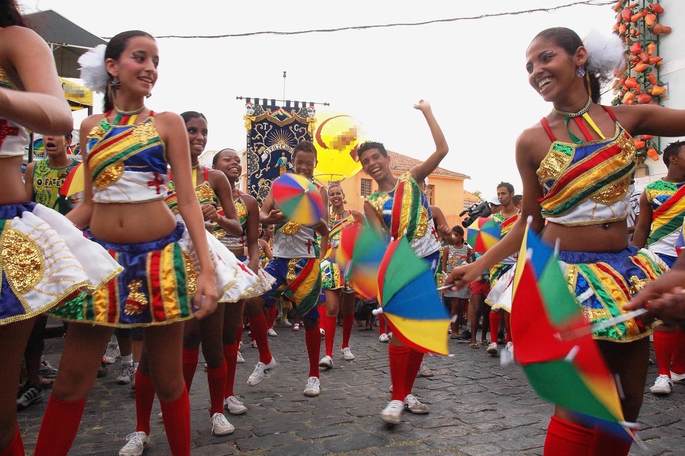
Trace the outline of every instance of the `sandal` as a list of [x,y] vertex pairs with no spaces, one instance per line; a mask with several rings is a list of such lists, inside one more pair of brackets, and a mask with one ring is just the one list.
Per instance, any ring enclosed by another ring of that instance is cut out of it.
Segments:
[[477,342],[475,342],[470,344],[470,348],[475,349],[476,349],[480,348],[480,344]]

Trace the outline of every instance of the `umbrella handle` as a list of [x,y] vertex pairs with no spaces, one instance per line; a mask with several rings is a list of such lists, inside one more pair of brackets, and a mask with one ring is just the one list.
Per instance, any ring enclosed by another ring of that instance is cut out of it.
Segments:
[[373,309],[372,311],[372,315],[377,316],[383,313],[383,309],[379,307],[380,308]]

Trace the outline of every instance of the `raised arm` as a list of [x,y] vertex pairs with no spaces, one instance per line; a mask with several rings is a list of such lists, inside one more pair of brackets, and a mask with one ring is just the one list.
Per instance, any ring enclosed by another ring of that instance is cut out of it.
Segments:
[[644,247],[650,232],[652,213],[651,207],[644,192],[643,192],[640,198],[640,214],[637,221],[632,239],[632,244],[639,248]]
[[73,129],[73,120],[56,72],[53,56],[44,40],[33,31],[24,27],[12,26],[2,30],[2,47],[7,53],[7,59],[12,67],[7,70],[16,72],[23,90],[13,90],[0,88],[0,117],[9,119],[36,132],[44,134],[63,135]]
[[216,309],[217,291],[214,267],[210,258],[202,212],[192,184],[190,157],[187,134],[184,122],[180,116],[168,112],[155,116],[155,123],[166,145],[167,156],[174,178],[174,183],[178,201],[178,209],[186,225],[192,241],[199,261],[200,269],[196,299],[196,318],[202,318],[210,314]]
[[436,149],[425,161],[411,169],[410,172],[417,182],[421,182],[435,170],[448,152],[449,148],[443,133],[433,114],[430,104],[427,101],[421,100],[413,107],[423,113],[432,135]]

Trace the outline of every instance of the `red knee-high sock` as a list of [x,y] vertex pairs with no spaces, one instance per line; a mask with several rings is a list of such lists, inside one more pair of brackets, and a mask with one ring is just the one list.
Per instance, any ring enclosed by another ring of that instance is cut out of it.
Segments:
[[501,311],[491,311],[489,315],[489,319],[490,339],[491,343],[496,343],[498,338],[500,324],[501,318]]
[[685,330],[680,329],[676,331],[677,336],[676,337],[674,352],[672,356],[672,362],[671,371],[677,374],[681,374],[685,373]]
[[572,422],[552,415],[548,427],[544,447],[544,456],[589,456],[594,454],[591,449],[595,435],[595,431]]
[[227,367],[224,361],[219,366],[219,367],[207,369],[207,375],[210,399],[210,416],[216,413],[222,413],[223,411],[224,389],[227,376]]
[[410,394],[412,392],[413,386],[421,366],[422,361],[424,357],[424,353],[414,350],[410,350],[408,357],[408,365],[405,382],[407,390],[406,394]]
[[379,328],[379,335],[387,332],[385,317],[382,314],[377,317],[378,318]]
[[511,342],[512,340],[511,333],[510,314],[508,313],[504,313],[505,326],[506,334],[505,341],[507,342]]
[[53,395],[51,395],[43,417],[34,456],[65,456],[71,447],[78,431],[85,403],[85,399],[70,401],[63,401],[57,398]]
[[333,357],[333,349],[337,323],[337,317],[333,316],[324,315],[324,317],[321,321],[324,325],[325,333],[325,353],[329,356]]
[[309,377],[319,377],[319,361],[321,340],[319,323],[318,320],[307,327],[305,327],[305,339],[309,362]]
[[319,315],[319,321],[323,321],[323,320],[326,316],[326,308],[325,304],[319,304],[317,307],[318,317]]
[[6,448],[0,452],[0,456],[25,456],[25,452],[20,432],[18,425],[17,424],[15,433],[12,439]]
[[408,388],[406,382],[407,376],[407,372],[409,365],[410,348],[405,346],[399,346],[392,344],[388,345],[389,364],[392,387],[392,392],[391,399],[403,401],[407,394]]
[[252,335],[257,343],[257,347],[259,352],[259,361],[266,364],[271,363],[272,356],[269,347],[267,332],[266,320],[263,312],[258,312],[257,314],[249,317],[250,321],[250,327]]
[[274,305],[273,305],[267,309],[267,328],[273,328],[276,318],[278,314],[278,308]]
[[235,381],[237,363],[238,341],[233,343],[224,345],[224,357],[226,369],[226,373],[224,387],[224,399],[235,394],[233,390]]
[[166,435],[171,451],[174,456],[190,456],[190,420],[189,401],[187,389],[185,389],[177,399],[167,402],[160,401]]
[[199,348],[184,348],[182,356],[183,368],[183,374],[186,385],[187,390],[189,391],[191,387],[198,362],[199,356]]
[[671,364],[678,337],[677,333],[673,331],[662,331],[656,330],[653,334],[653,339],[658,375],[666,375],[670,377]]
[[342,341],[341,348],[349,347],[350,338],[353,325],[354,321],[354,316],[352,313],[344,316],[343,321],[343,328]]
[[632,442],[633,441],[625,436],[620,436],[608,433],[598,428],[595,428],[594,439],[592,445],[592,449],[590,454],[594,455],[609,456],[628,456]]
[[142,372],[142,369],[137,369],[135,376],[135,395],[136,417],[136,431],[143,432],[150,436],[150,418],[155,395],[155,390],[150,377]]

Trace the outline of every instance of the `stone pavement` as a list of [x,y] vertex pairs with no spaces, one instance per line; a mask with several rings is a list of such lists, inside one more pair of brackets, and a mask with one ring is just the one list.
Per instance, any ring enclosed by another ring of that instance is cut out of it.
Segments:
[[[309,455],[332,454],[359,455],[541,455],[546,426],[552,407],[538,399],[529,387],[520,369],[516,367],[500,367],[497,359],[487,356],[484,349],[476,350],[451,339],[450,348],[455,356],[447,358],[431,357],[426,361],[436,376],[417,379],[414,393],[431,406],[431,413],[423,417],[405,413],[401,424],[393,428],[386,427],[378,416],[388,399],[389,380],[386,345],[378,342],[376,332],[353,330],[351,345],[357,360],[345,362],[336,348],[334,369],[321,374],[322,393],[318,398],[306,398],[302,393],[306,382],[307,366],[303,331],[296,333],[281,327],[278,337],[270,339],[279,367],[261,384],[250,388],[245,382],[256,361],[258,351],[244,344],[246,363],[238,365],[236,391],[250,408],[246,415],[228,418],[238,428],[232,436],[211,437],[209,428],[207,383],[202,367],[198,369],[191,392],[193,455]],[[134,431],[135,411],[131,388],[115,384],[118,367],[116,363],[105,378],[99,379],[89,398],[78,437],[70,455],[115,455],[129,432]],[[632,455],[685,454],[685,385],[676,385],[673,395],[658,399],[647,392],[641,415],[644,430],[639,434],[649,447],[647,451],[633,449]],[[28,452],[33,449],[44,405],[40,404],[20,413],[19,418]],[[152,456],[169,454],[161,422],[157,417],[158,403],[153,412],[153,446],[144,454]],[[56,366],[62,341],[54,340],[48,343],[48,359]],[[651,365],[649,379],[653,381],[655,368]]]

